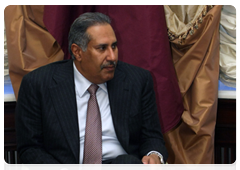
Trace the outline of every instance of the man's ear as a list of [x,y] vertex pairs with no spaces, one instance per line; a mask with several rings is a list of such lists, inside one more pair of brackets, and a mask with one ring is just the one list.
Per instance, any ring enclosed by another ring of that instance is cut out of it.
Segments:
[[81,58],[82,50],[77,44],[73,43],[71,46],[71,50],[77,61],[81,61],[82,57]]

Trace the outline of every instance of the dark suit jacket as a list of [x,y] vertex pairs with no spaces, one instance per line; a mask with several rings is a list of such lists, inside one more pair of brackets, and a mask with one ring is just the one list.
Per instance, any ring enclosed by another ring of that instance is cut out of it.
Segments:
[[[18,150],[19,156],[23,163],[33,163],[37,164],[44,163],[53,163],[79,164],[79,146],[80,142],[79,135],[78,119],[74,84],[73,65],[72,60],[65,60],[47,65],[35,70],[24,76],[20,87],[16,110],[16,123]],[[114,78],[107,82],[111,112],[116,133],[119,141],[127,153],[139,157],[140,159],[150,151],[154,150],[161,153],[166,161],[167,157],[167,153],[160,128],[156,105],[152,78],[150,72],[145,70],[119,61],[116,69]]]

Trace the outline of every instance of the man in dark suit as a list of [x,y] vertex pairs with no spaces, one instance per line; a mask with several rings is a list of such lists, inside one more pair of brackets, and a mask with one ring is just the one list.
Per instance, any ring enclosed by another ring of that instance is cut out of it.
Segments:
[[87,126],[88,101],[90,97],[88,89],[92,84],[97,85],[97,89],[96,96],[101,119],[101,159],[102,163],[123,163],[132,164],[143,163],[147,164],[154,163],[164,163],[167,158],[167,153],[162,135],[158,117],[152,78],[150,72],[138,67],[127,64],[118,60],[118,55],[117,40],[114,32],[110,24],[110,20],[107,16],[100,13],[85,13],[77,18],[72,25],[69,34],[69,49],[73,59],[53,63],[35,70],[24,76],[19,92],[16,111],[16,123],[18,150],[19,156],[23,163],[32,163],[37,164],[42,163],[59,164],[57,163],[72,164],[84,163],[85,152],[85,130]]

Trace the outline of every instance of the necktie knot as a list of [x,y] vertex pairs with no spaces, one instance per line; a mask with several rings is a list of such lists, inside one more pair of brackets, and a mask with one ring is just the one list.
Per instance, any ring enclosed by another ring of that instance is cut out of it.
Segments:
[[88,87],[88,91],[91,95],[96,94],[96,92],[99,87],[99,86],[95,84],[91,84],[89,88]]

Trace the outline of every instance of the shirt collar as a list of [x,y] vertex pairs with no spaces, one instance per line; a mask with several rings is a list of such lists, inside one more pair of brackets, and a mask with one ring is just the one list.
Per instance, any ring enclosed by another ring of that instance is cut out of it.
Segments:
[[[82,97],[86,92],[89,87],[92,83],[83,76],[77,69],[74,62],[73,63],[74,71],[74,75],[75,87],[80,97]],[[108,93],[107,90],[107,83],[103,83],[101,84],[96,84],[98,85],[100,90],[102,90],[106,93]]]

